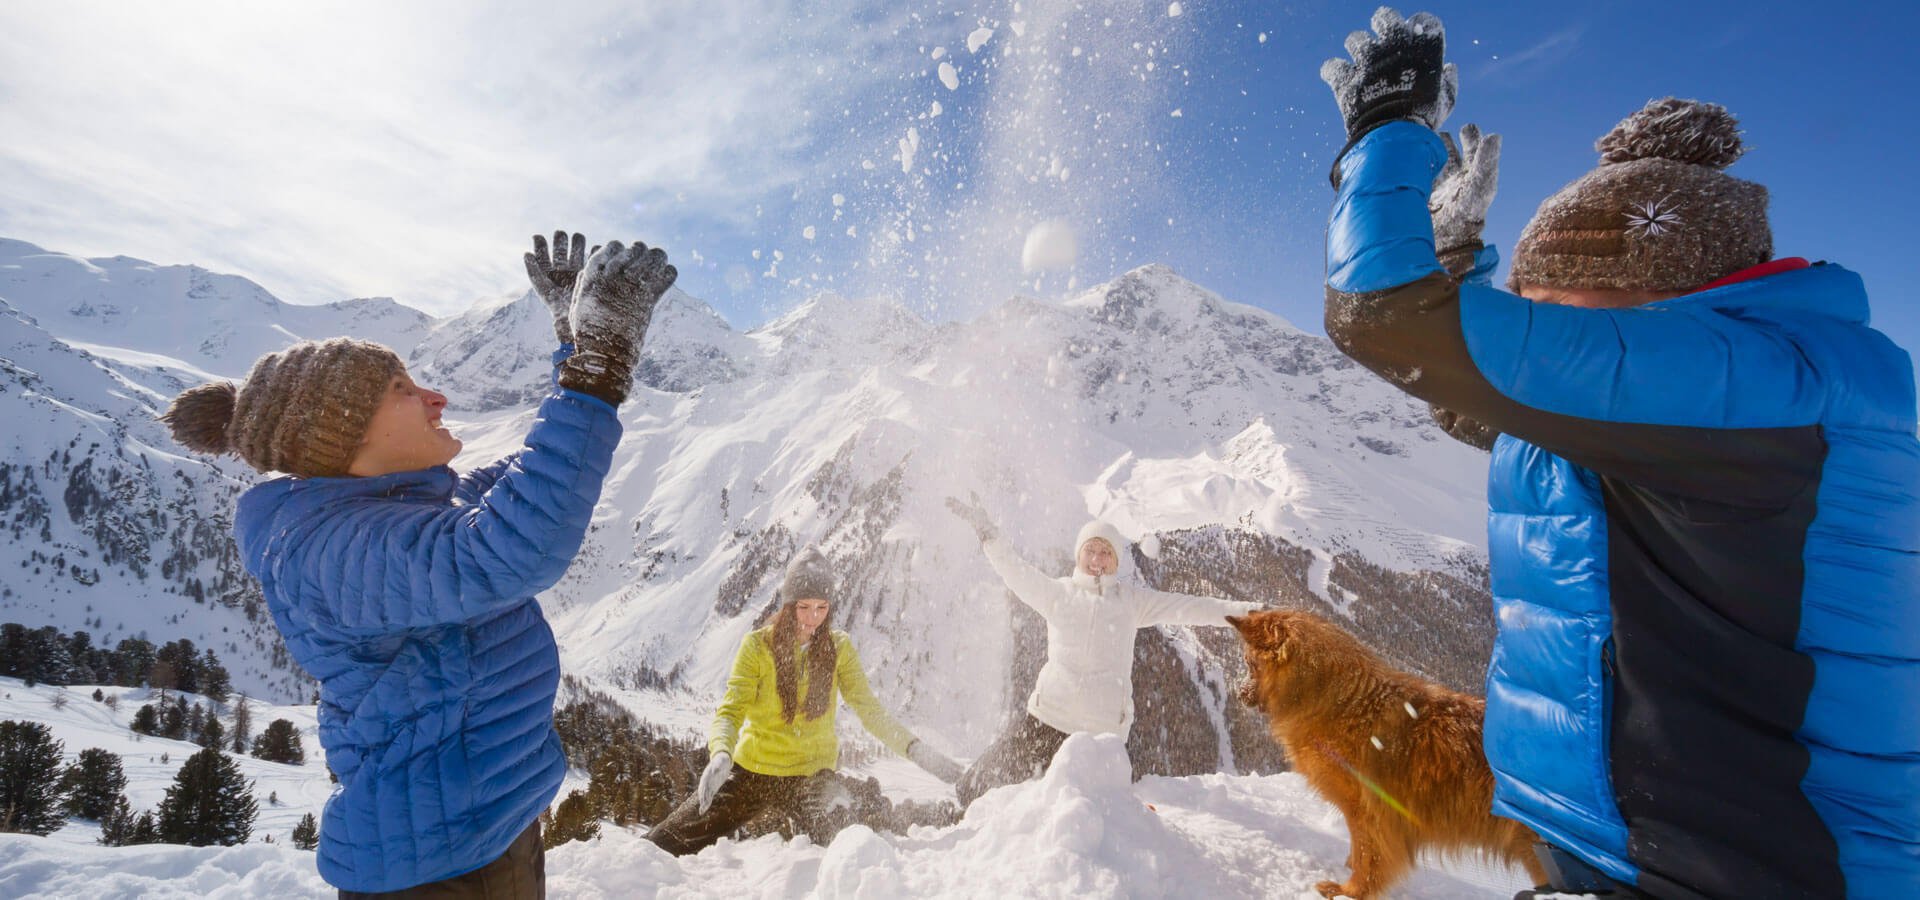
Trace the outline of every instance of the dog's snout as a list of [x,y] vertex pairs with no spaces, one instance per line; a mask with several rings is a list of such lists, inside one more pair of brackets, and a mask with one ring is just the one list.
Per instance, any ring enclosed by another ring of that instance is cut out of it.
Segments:
[[1236,689],[1236,695],[1240,702],[1249,706],[1258,706],[1254,680],[1250,676],[1240,680]]

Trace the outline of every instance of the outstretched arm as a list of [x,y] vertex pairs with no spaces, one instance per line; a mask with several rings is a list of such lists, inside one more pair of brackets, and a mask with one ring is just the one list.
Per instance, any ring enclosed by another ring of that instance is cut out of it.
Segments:
[[1259,604],[1157,590],[1141,587],[1136,589],[1135,610],[1136,622],[1139,627],[1154,625],[1203,625],[1226,626],[1225,616],[1246,614],[1260,608]]
[[837,646],[835,680],[843,699],[854,711],[867,731],[896,753],[906,757],[916,738],[886,710],[872,691],[857,653],[845,635],[837,633],[833,636]]
[[[1683,304],[1588,310],[1539,304],[1476,282],[1492,267],[1490,251],[1466,261],[1479,242],[1448,248],[1448,267],[1436,252],[1436,222],[1442,237],[1457,241],[1474,218],[1442,215],[1450,204],[1471,213],[1480,200],[1490,201],[1498,144],[1454,152],[1436,131],[1454,99],[1442,74],[1444,38],[1438,20],[1424,14],[1405,21],[1382,14],[1375,17],[1376,38],[1357,33],[1347,44],[1355,62],[1329,61],[1322,74],[1334,88],[1352,140],[1335,166],[1337,195],[1328,235],[1326,327],[1330,338],[1348,355],[1409,393],[1493,430],[1518,437],[1587,468],[1677,494],[1748,506],[1782,506],[1815,476],[1806,461],[1819,458],[1814,428],[1823,393],[1798,350],[1779,332]],[[1395,85],[1414,93],[1387,110],[1370,98],[1396,98]],[[1693,384],[1675,385],[1673,373],[1695,373]],[[1435,176],[1442,176],[1442,197],[1434,203]]]
[[258,550],[282,586],[296,592],[300,603],[345,630],[378,633],[466,621],[515,606],[560,579],[581,545],[621,430],[612,408],[597,399],[563,390],[544,401],[523,448],[469,505],[411,504],[370,496],[327,505],[292,523]]

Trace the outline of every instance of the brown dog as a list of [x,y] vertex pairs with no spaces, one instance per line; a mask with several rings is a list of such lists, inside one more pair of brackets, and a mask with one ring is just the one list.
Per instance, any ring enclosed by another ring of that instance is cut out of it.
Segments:
[[1485,703],[1391,668],[1352,636],[1319,616],[1297,611],[1266,610],[1227,619],[1244,637],[1250,677],[1240,688],[1241,699],[1268,715],[1271,730],[1297,770],[1320,795],[1343,812],[1350,832],[1349,881],[1323,881],[1315,886],[1324,897],[1375,898],[1410,872],[1423,848],[1450,853],[1481,853],[1510,865],[1522,865],[1537,885],[1548,879],[1530,849],[1537,837],[1521,824],[1491,814],[1494,782],[1481,746]]

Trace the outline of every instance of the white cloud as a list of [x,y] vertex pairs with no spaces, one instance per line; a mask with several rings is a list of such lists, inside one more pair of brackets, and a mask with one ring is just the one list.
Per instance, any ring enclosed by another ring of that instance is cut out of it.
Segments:
[[190,262],[250,275],[284,299],[315,302],[382,293],[442,314],[521,283],[519,255],[532,232],[577,227],[596,239],[633,236],[672,247],[704,245],[728,229],[749,230],[756,202],[783,193],[819,163],[831,128],[817,128],[806,112],[887,81],[911,65],[912,48],[894,48],[886,13],[673,0],[539,7],[499,3],[159,4],[8,4],[0,11],[0,180],[0,233],[69,253],[134,255],[165,263]]

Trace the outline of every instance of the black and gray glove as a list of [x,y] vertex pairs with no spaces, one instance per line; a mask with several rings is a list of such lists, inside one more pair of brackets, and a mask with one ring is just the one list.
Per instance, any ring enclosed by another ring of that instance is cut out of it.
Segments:
[[562,365],[556,379],[561,386],[593,395],[616,405],[624,401],[631,387],[632,374],[639,361],[644,337],[657,302],[677,277],[677,270],[668,263],[665,251],[637,242],[629,247],[615,240],[589,257],[577,281],[570,311],[570,326],[576,350]]
[[1430,415],[1435,423],[1447,434],[1463,443],[1484,451],[1491,451],[1500,432],[1483,423],[1437,405],[1429,404]]
[[1333,58],[1322,64],[1320,75],[1333,91],[1345,124],[1348,142],[1341,155],[1372,129],[1392,121],[1410,119],[1437,131],[1451,112],[1458,90],[1457,67],[1444,61],[1444,28],[1438,18],[1422,11],[1405,20],[1392,8],[1380,7],[1371,19],[1374,36],[1360,30],[1350,34],[1344,44],[1353,61]]
[[[551,311],[557,340],[563,344],[574,343],[570,319],[573,296],[577,278],[589,255],[585,247],[585,236],[579,233],[572,234],[569,242],[569,233],[560,229],[553,234],[553,253],[550,259],[546,238],[540,235],[532,236],[534,250],[523,256],[532,287]],[[598,252],[599,247],[595,246],[592,252]]]
[[[1461,128],[1457,145],[1452,134],[1441,133],[1448,150],[1448,162],[1434,183],[1429,205],[1434,233],[1436,253],[1447,267],[1457,275],[1472,268],[1471,256],[1483,246],[1481,238],[1487,214],[1496,192],[1501,139],[1499,134],[1482,135],[1476,125],[1468,124]],[[1448,259],[1464,253],[1467,259]]]

